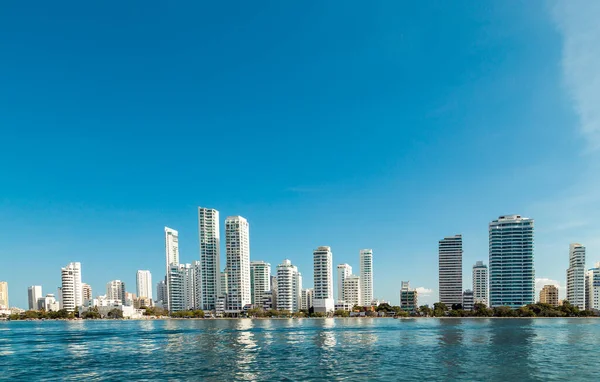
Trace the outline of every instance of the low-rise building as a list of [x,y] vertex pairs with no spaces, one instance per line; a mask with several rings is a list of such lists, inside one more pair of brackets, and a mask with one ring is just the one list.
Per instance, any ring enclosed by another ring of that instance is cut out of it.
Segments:
[[472,311],[474,307],[474,292],[471,290],[465,290],[463,293],[463,310]]
[[554,307],[559,306],[558,293],[559,293],[558,288],[554,285],[545,285],[540,291],[539,299],[540,303],[548,304]]
[[352,304],[348,302],[344,301],[337,301],[335,304],[335,310],[342,310],[350,312],[356,304]]
[[403,281],[402,284],[400,294],[400,308],[405,311],[410,312],[414,312],[418,307],[418,294],[416,290],[410,288],[410,281]]

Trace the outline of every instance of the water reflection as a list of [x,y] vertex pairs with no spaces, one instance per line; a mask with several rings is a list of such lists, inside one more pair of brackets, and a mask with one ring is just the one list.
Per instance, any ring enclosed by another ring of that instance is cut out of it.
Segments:
[[237,321],[236,329],[237,331],[237,335],[235,339],[236,347],[236,379],[249,380],[256,380],[257,376],[253,369],[254,362],[256,358],[256,351],[257,346],[252,329],[254,327],[253,320],[249,319],[242,319]]
[[535,324],[534,319],[495,319],[494,328],[490,336],[490,343],[494,350],[490,355],[488,362],[488,373],[496,379],[511,380],[523,380],[526,375],[530,378],[535,375],[536,371],[532,361],[532,353],[536,336]]

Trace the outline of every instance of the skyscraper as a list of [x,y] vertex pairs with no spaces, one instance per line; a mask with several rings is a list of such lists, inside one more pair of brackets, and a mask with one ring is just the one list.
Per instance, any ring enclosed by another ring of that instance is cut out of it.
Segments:
[[81,278],[81,264],[78,262],[73,262],[61,269],[61,275],[62,285],[60,289],[60,303],[61,309],[64,309],[70,312],[74,312],[78,307],[83,305],[83,294]]
[[7,309],[9,308],[8,284],[6,281],[5,281],[0,281],[0,307],[3,307]]
[[136,276],[136,287],[137,297],[142,298],[149,298],[151,301],[153,297],[152,290],[152,279],[151,274],[149,270],[138,270]]
[[534,220],[518,215],[505,215],[489,223],[489,298],[491,307],[507,306],[515,308],[534,303],[535,299],[535,280],[533,247],[534,243]]
[[270,281],[271,267],[270,263],[262,261],[251,261],[250,264],[251,295],[252,304],[256,307],[261,306],[264,292],[271,289]]
[[373,300],[374,291],[373,288],[373,253],[372,249],[362,249],[359,254],[360,276],[361,300],[362,305],[366,306],[370,306]]
[[306,288],[308,289],[302,289],[301,292],[301,309],[304,310],[308,310],[312,308],[313,306],[314,289],[310,288]]
[[92,289],[90,285],[85,283],[82,283],[82,290],[83,300],[84,302],[92,299],[93,298]]
[[361,301],[362,296],[361,285],[361,278],[357,275],[349,275],[344,278],[343,289],[344,301],[352,307],[356,305],[361,306],[365,304]]
[[301,280],[301,276],[296,266],[292,265],[291,261],[286,259],[276,268],[278,289],[277,302],[277,309],[294,313],[299,311],[301,306],[301,293],[302,287]]
[[331,248],[327,246],[321,246],[313,251],[314,279],[314,297],[313,304],[315,312],[324,313],[328,313],[333,311],[335,306],[333,295],[333,283],[332,260],[332,255]]
[[454,235],[456,236],[446,237],[439,241],[439,300],[449,308],[454,304],[462,304],[463,300],[462,277],[462,235]]
[[168,299],[168,291],[165,280],[161,280],[161,281],[157,283],[157,302],[161,302],[162,303],[164,308],[166,308],[166,303]]
[[226,269],[224,272],[220,272],[220,295],[222,296],[226,296],[228,292],[228,288],[227,284],[228,284],[227,278],[227,274]]
[[106,293],[107,299],[112,300],[119,300],[124,306],[126,303],[126,295],[125,297],[126,292],[125,283],[120,280],[114,280],[107,283],[106,288]]
[[198,309],[198,310],[202,309],[203,305],[202,294],[202,266],[201,261],[193,261],[192,263],[194,282],[194,309]]
[[167,300],[162,302],[166,302],[165,307],[171,312],[171,305],[170,301],[171,293],[170,289],[171,287],[171,265],[179,265],[178,233],[177,231],[167,227],[165,227],[165,240],[166,262],[166,276]]
[[338,301],[342,301],[345,300],[344,295],[344,279],[352,274],[352,268],[350,265],[346,264],[339,264],[337,267],[337,283]]
[[228,277],[228,292],[226,304],[226,311],[229,313],[238,313],[242,312],[245,306],[251,304],[250,277],[250,257],[249,234],[249,225],[246,219],[240,216],[230,216],[225,220],[226,240],[226,254]]
[[198,207],[198,226],[200,249],[201,275],[201,291],[202,309],[207,310],[214,310],[217,297],[225,292],[220,291],[220,241],[219,212],[213,209]]
[[558,288],[554,285],[545,285],[540,291],[539,299],[541,303],[549,304],[554,307],[557,307],[559,303],[558,295],[559,293]]
[[32,286],[28,287],[28,300],[29,310],[37,310],[38,308],[38,299],[43,298],[42,290],[42,286]]
[[585,309],[586,301],[585,288],[586,290],[585,275],[586,271],[585,266],[585,253],[586,251],[584,246],[578,243],[571,243],[569,249],[569,266],[567,270],[567,283],[566,298],[568,302],[582,310]]
[[591,310],[600,310],[600,262],[597,262],[594,267],[586,271],[586,309]]
[[190,264],[171,264],[170,269],[170,280],[169,291],[170,311],[175,312],[197,309],[196,304],[199,299],[196,298],[196,277],[194,265]]
[[479,303],[484,304],[487,306],[489,305],[488,294],[488,267],[481,261],[477,261],[473,268],[473,291],[474,303]]

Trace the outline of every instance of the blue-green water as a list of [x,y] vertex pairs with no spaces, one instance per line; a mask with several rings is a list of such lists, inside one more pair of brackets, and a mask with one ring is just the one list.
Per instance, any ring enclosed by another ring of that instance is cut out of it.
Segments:
[[419,319],[415,320],[365,319],[247,320],[94,321],[62,322],[0,322],[0,380],[135,380],[265,380],[288,381],[321,380],[480,380],[501,381],[600,380],[600,319]]

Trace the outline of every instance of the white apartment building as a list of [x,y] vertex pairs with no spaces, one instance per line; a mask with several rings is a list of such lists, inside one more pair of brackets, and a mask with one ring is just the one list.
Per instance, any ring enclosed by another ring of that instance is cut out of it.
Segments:
[[364,249],[360,251],[359,256],[360,274],[361,296],[361,301],[363,306],[368,306],[372,305],[373,298],[374,294],[373,285],[373,253],[372,249]]
[[202,309],[207,310],[214,310],[218,296],[227,292],[220,291],[220,237],[219,214],[218,210],[202,207],[198,207],[198,226],[200,249],[201,275],[201,293]]
[[250,264],[251,295],[251,301],[254,307],[259,307],[262,303],[262,299],[264,292],[271,289],[270,281],[271,275],[271,264],[264,261],[251,261]]
[[356,305],[361,306],[365,304],[362,302],[361,277],[357,275],[350,275],[345,278],[343,286],[344,294],[344,301],[349,304],[353,307]]
[[61,269],[61,275],[62,285],[60,289],[60,305],[61,309],[65,309],[70,312],[74,312],[77,308],[83,304],[83,294],[81,278],[81,264],[78,262],[73,262]]
[[203,305],[202,294],[202,265],[201,261],[193,261],[192,265],[193,271],[194,282],[193,286],[194,290],[193,292],[194,298],[194,309],[202,309]]
[[227,279],[228,279],[227,275],[227,271],[225,270],[224,272],[220,272],[220,295],[222,296],[226,296],[228,292],[228,283]]
[[157,302],[163,303],[163,306],[166,307],[166,303],[168,299],[168,290],[166,284],[164,280],[161,280],[161,281],[157,283]]
[[314,289],[312,288],[308,288],[306,289],[302,289],[301,292],[301,305],[300,309],[303,310],[308,310],[313,307]]
[[488,267],[481,261],[477,261],[472,270],[473,276],[472,274],[473,285],[472,287],[474,303],[480,303],[489,306],[488,293]]
[[166,279],[167,297],[166,301],[163,301],[164,304],[170,312],[172,310],[170,301],[171,295],[171,281],[170,277],[171,271],[171,265],[179,265],[179,257],[178,236],[178,232],[168,227],[165,227],[165,243],[166,275]]
[[[321,246],[313,251],[314,281],[314,299],[313,301],[314,311],[320,313],[328,313],[333,311],[335,307],[333,295],[333,287],[332,252],[330,247],[326,246]],[[279,307],[279,294],[278,296],[277,303]]]
[[82,283],[82,287],[83,301],[85,301],[93,298],[92,291],[92,289],[90,285],[86,283]]
[[462,259],[463,250],[462,249],[462,235],[456,235],[451,237],[447,237],[439,241],[439,300],[449,308],[454,304],[462,304],[463,300]]
[[44,297],[39,298],[37,303],[38,307],[38,310],[44,310],[48,312],[52,311],[56,311],[60,310],[60,304],[56,299],[54,295],[55,294],[48,294]]
[[143,297],[151,299],[153,298],[152,287],[152,278],[150,270],[138,270],[136,276],[136,292],[138,297]]
[[38,310],[38,299],[42,298],[43,297],[42,290],[42,286],[32,286],[28,287],[28,300],[29,310]]
[[226,302],[226,313],[239,313],[243,312],[245,306],[251,304],[250,269],[249,225],[246,219],[240,216],[230,216],[225,220],[226,242],[226,251],[228,292]]
[[585,280],[585,275],[586,271],[585,266],[585,247],[578,243],[571,243],[569,249],[569,267],[567,270],[567,285],[566,298],[568,302],[582,310],[585,309],[586,298],[585,291],[586,287]]
[[125,293],[126,295],[125,283],[120,280],[114,280],[107,283],[106,288],[106,295],[109,300],[119,300],[122,304],[126,304],[126,298]]
[[597,262],[593,268],[589,269],[586,273],[586,309],[600,311],[600,262]]
[[0,309],[4,308],[5,309],[9,309],[9,304],[8,287],[8,283],[5,281],[0,281]]
[[292,313],[300,311],[302,285],[301,276],[296,266],[292,265],[291,261],[286,259],[281,264],[277,266],[277,283],[278,287],[277,302],[277,310],[287,311]]
[[338,293],[337,300],[340,301],[344,301],[344,279],[352,274],[352,267],[347,264],[339,264],[337,267],[337,295]]
[[169,288],[170,311],[174,312],[190,310],[200,308],[196,306],[197,301],[196,294],[196,276],[195,267],[191,264],[180,264],[178,265],[172,264],[170,268],[170,276],[171,284]]

